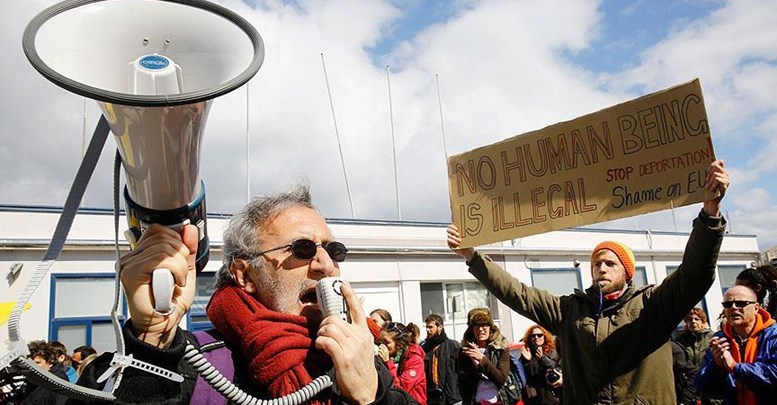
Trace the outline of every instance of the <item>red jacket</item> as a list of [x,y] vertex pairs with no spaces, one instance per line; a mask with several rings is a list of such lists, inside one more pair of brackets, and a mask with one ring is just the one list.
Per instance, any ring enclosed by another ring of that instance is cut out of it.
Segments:
[[403,354],[398,368],[391,357],[385,363],[391,374],[398,383],[399,387],[406,391],[421,405],[427,405],[426,374],[424,368],[424,360],[425,354],[422,348],[416,344],[411,344]]

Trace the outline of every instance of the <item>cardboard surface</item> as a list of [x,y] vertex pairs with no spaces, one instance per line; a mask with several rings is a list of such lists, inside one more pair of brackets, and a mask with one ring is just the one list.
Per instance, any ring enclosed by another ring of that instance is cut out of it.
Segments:
[[452,220],[463,233],[462,247],[471,247],[526,236],[637,215],[696,203],[715,197],[703,189],[706,177],[705,170],[715,158],[700,82],[695,80],[571,120],[526,133],[448,158],[448,167]]

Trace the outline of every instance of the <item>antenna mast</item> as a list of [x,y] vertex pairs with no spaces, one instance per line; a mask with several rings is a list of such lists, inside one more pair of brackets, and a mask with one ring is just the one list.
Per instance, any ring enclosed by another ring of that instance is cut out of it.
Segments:
[[393,109],[391,95],[390,72],[390,66],[386,66],[387,77],[388,91],[388,95],[390,118],[391,127],[392,147],[393,156],[394,172],[394,178],[396,198],[398,218],[400,220],[402,220],[401,209],[400,197],[398,185],[398,170],[396,148],[394,128],[393,115]]
[[344,160],[344,156],[341,144],[336,118],[328,77],[324,59],[324,52],[321,53],[321,58],[325,81],[331,110],[337,142],[343,172],[352,216],[355,220],[356,216],[351,190],[349,184],[348,177]]

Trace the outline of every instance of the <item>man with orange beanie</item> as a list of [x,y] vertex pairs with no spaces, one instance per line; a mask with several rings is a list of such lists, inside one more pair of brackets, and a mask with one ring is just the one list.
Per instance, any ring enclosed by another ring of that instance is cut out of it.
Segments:
[[726,321],[722,331],[717,332],[710,342],[710,347],[703,358],[698,379],[701,394],[703,399],[725,399],[724,403],[744,405],[769,404],[777,404],[777,325],[766,310],[757,303],[756,293],[748,287],[739,285],[728,289],[724,295],[723,307]]
[[495,296],[514,310],[558,336],[562,350],[562,369],[564,377],[563,403],[586,404],[675,404],[670,334],[693,306],[702,299],[714,280],[716,264],[725,229],[725,222],[720,213],[720,202],[730,182],[722,161],[715,161],[708,167],[705,188],[711,192],[718,191],[719,197],[704,202],[702,210],[693,223],[693,228],[685,249],[682,264],[659,285],[634,288],[631,284],[636,262],[633,252],[625,245],[612,241],[602,242],[593,249],[591,257],[592,287],[566,296],[555,296],[546,291],[529,286],[514,278],[489,257],[478,253],[474,248],[460,248],[461,238],[457,226],[448,227],[448,246],[467,261],[470,272]]

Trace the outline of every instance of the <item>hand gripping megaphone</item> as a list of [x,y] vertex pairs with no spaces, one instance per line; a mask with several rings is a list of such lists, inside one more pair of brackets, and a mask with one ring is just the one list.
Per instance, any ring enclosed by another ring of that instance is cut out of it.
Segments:
[[[207,262],[209,249],[206,220],[205,189],[199,173],[201,140],[212,99],[236,89],[254,76],[263,62],[264,48],[260,35],[247,21],[228,9],[203,0],[72,0],[54,5],[34,18],[25,31],[23,41],[24,52],[35,69],[52,82],[70,91],[97,101],[115,136],[126,178],[124,193],[129,230],[125,235],[133,247],[145,228],[153,222],[176,228],[191,223],[200,229],[196,265],[199,272]],[[156,271],[153,283],[156,310],[164,314],[172,310],[172,277],[169,270]]]

